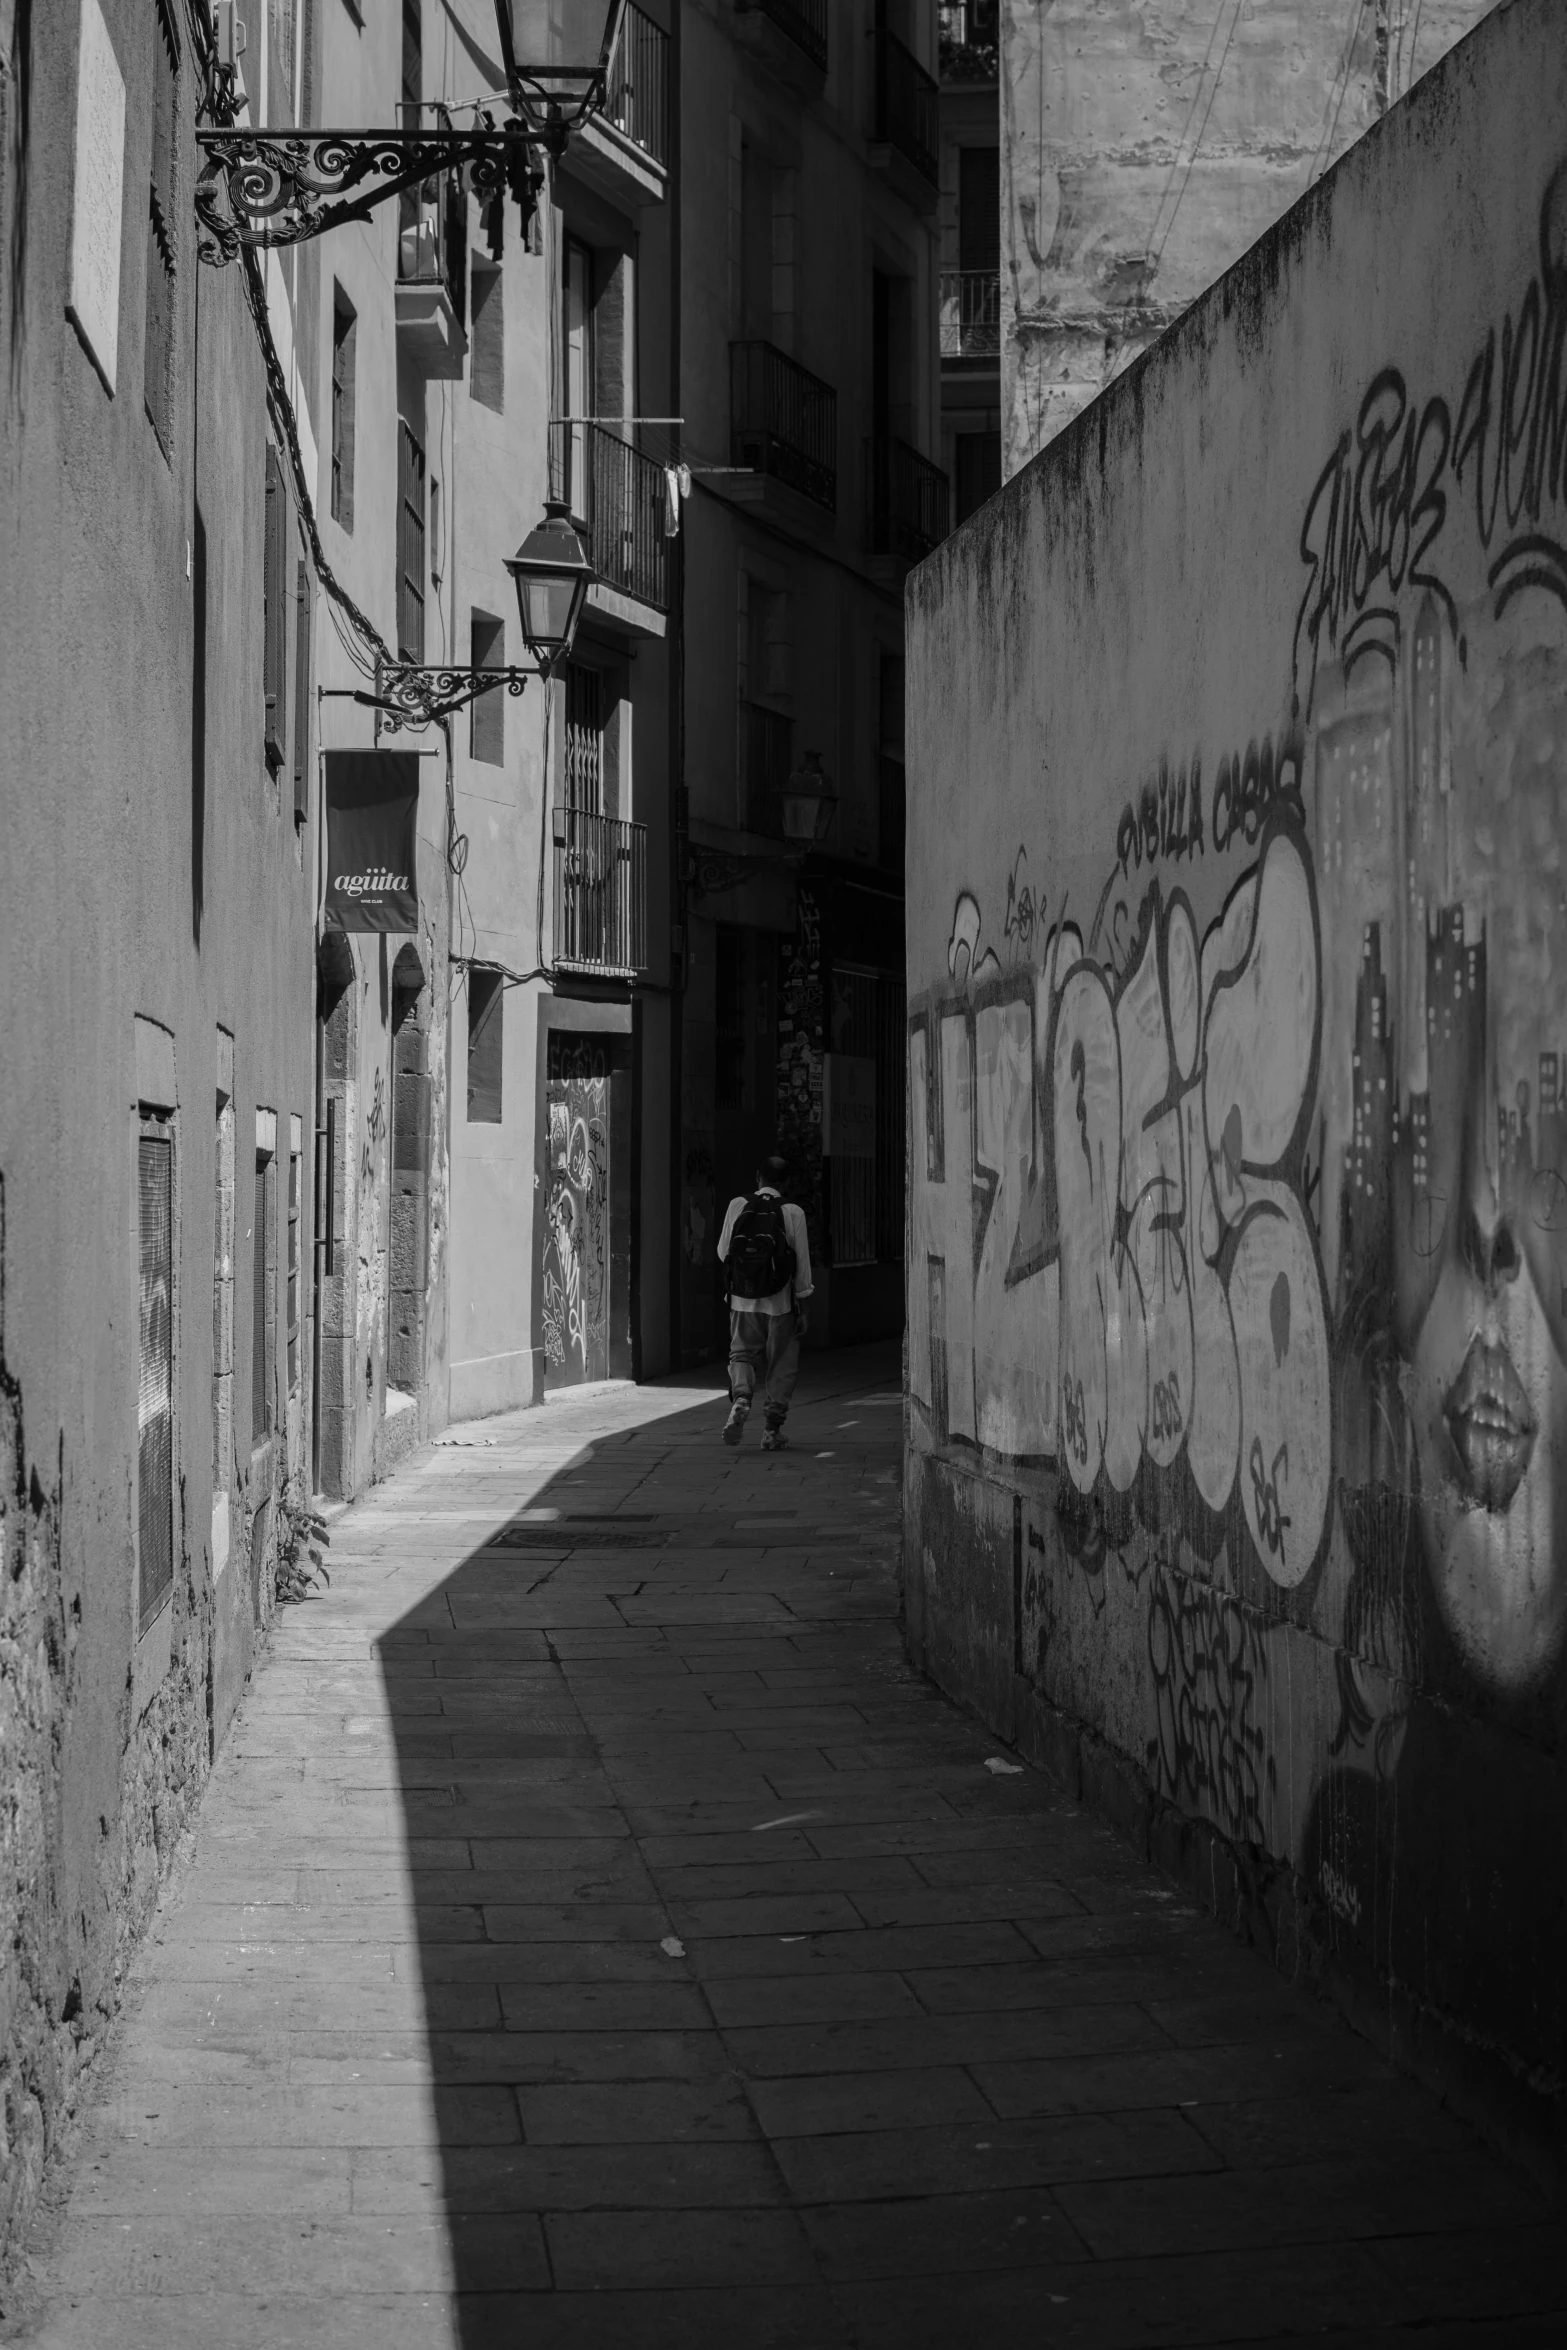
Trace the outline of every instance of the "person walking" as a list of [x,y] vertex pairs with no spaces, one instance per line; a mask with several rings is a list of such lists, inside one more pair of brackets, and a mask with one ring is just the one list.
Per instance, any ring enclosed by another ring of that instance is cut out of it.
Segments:
[[741,1443],[759,1376],[764,1384],[764,1450],[783,1450],[788,1442],[783,1429],[798,1370],[800,1341],[809,1329],[806,1302],[814,1290],[803,1209],[781,1198],[787,1163],[773,1155],[758,1168],[754,1192],[731,1200],[717,1247],[719,1262],[726,1265],[730,1324],[730,1409],[722,1437],[729,1446]]

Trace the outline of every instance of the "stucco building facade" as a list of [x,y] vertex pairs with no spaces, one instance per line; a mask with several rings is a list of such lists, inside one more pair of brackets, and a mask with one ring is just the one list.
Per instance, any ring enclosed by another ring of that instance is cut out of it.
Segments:
[[[310,1489],[312,1011],[317,809],[310,742],[278,737],[269,663],[269,494],[279,456],[240,272],[199,274],[192,203],[202,23],[182,7],[85,0],[80,8],[5,13],[5,363],[0,398],[5,548],[0,587],[6,855],[0,862],[0,954],[13,1007],[0,1133],[3,1220],[0,1730],[8,1785],[0,1843],[0,2232],[19,2224],[116,2002],[125,1965],[265,1633],[288,1512]],[[296,288],[269,269],[262,296],[273,333],[291,346]]]
[[[709,3],[681,11],[676,398],[693,485],[683,518],[678,803],[685,898],[680,919],[678,1329],[685,1360],[721,1352],[726,1330],[715,1244],[725,1205],[775,1146],[789,1159],[818,1271],[813,1344],[897,1329],[902,1229],[902,1072],[903,578],[948,526],[937,361],[939,147],[935,9],[927,4],[842,10],[775,0],[747,9]],[[787,856],[780,809],[787,779],[814,752],[837,792],[826,833],[805,855]]]

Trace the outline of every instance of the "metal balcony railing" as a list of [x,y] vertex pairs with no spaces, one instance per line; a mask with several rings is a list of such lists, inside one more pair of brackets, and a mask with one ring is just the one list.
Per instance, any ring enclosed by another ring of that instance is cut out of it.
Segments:
[[793,719],[787,714],[759,704],[747,702],[741,705],[744,751],[743,805],[745,829],[773,837],[782,837],[782,797],[792,763]]
[[875,113],[874,139],[895,148],[934,187],[939,184],[938,135],[939,86],[898,38],[881,28],[873,34],[875,49],[874,103]]
[[938,0],[939,62],[942,76],[955,81],[988,80],[996,77],[998,58],[998,0]]
[[836,508],[836,391],[767,341],[731,343],[731,463],[773,476],[830,510]]
[[667,608],[668,580],[665,526],[667,487],[663,468],[605,426],[566,419],[553,421],[550,427],[550,495],[564,500],[585,533],[593,570],[606,585],[660,610]]
[[871,552],[918,562],[948,535],[949,492],[946,475],[912,446],[892,436],[867,442],[868,534]]
[[605,116],[628,140],[661,166],[669,160],[669,38],[663,30],[628,0],[619,39],[609,72]]
[[745,13],[753,9],[764,14],[821,70],[825,71],[828,61],[827,0],[736,0],[737,13]]
[[1000,290],[998,269],[941,271],[940,280],[940,355],[944,358],[991,358],[1000,355]]
[[628,975],[647,969],[647,827],[574,809],[557,807],[554,813],[555,882],[554,899],[555,958],[557,965]]

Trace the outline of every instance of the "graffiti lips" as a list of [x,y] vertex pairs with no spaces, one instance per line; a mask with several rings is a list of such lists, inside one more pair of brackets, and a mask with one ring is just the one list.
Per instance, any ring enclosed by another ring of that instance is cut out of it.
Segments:
[[1479,1505],[1495,1513],[1508,1509],[1528,1467],[1539,1427],[1508,1349],[1475,1336],[1442,1410],[1460,1464],[1462,1484]]

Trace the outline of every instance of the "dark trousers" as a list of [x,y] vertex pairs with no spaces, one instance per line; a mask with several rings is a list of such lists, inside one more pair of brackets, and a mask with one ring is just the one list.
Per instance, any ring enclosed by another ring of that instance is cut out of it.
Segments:
[[777,1315],[731,1309],[729,1374],[731,1399],[748,1413],[759,1379],[764,1383],[764,1417],[767,1428],[781,1427],[788,1410],[798,1371],[800,1344],[793,1310]]

